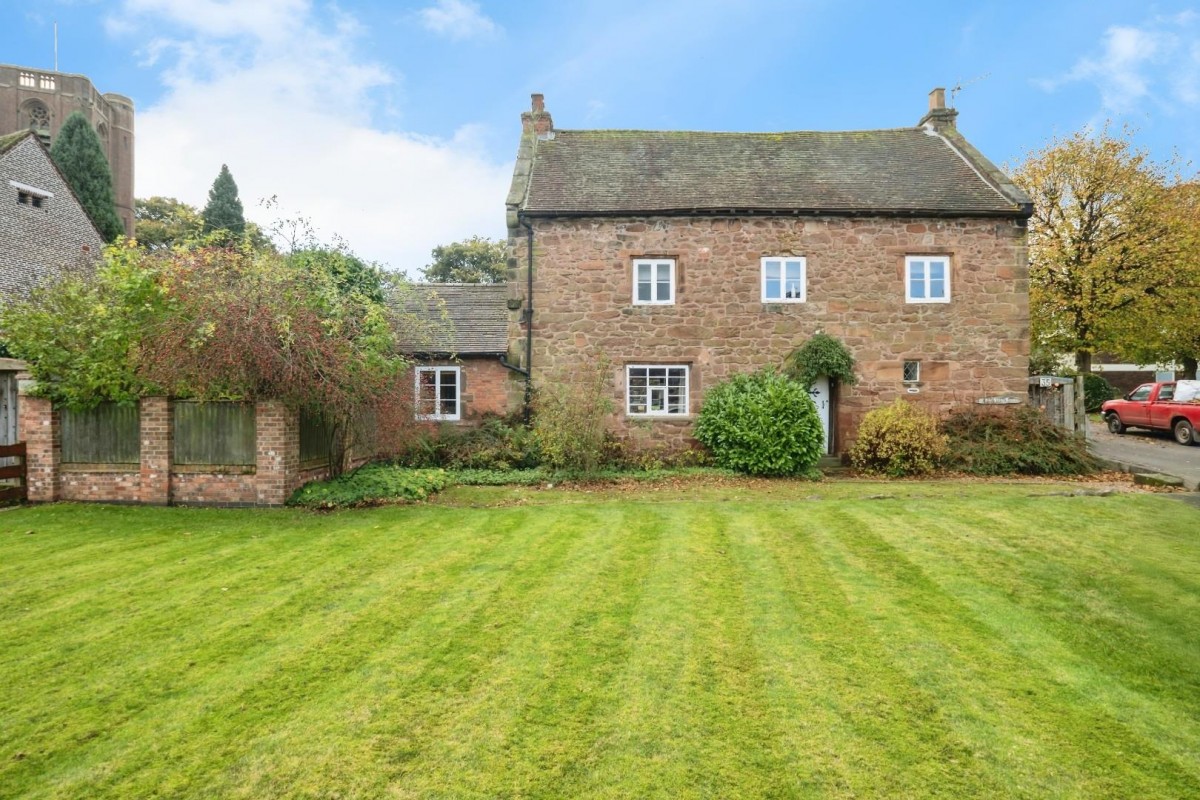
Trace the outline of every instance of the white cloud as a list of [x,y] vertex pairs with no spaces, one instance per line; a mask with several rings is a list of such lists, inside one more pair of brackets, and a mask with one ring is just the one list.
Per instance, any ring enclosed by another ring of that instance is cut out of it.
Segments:
[[265,223],[272,216],[257,208],[257,200],[276,195],[282,207],[311,219],[324,236],[341,235],[362,255],[416,275],[434,246],[475,234],[503,235],[503,204],[512,166],[492,161],[481,150],[477,127],[466,123],[451,140],[378,129],[372,123],[372,98],[397,80],[382,66],[355,58],[352,39],[358,32],[354,19],[341,14],[333,23],[317,19],[310,5],[300,0],[274,0],[262,3],[229,3],[228,7],[248,8],[219,23],[203,20],[208,14],[186,13],[186,8],[225,6],[213,0],[127,0],[119,20],[143,30],[169,21],[175,33],[152,40],[142,57],[160,68],[167,90],[155,103],[139,108],[137,123],[136,190],[138,196],[167,195],[201,206],[222,163],[230,165],[249,218]]
[[500,29],[498,25],[484,14],[478,4],[469,0],[436,0],[434,5],[421,9],[418,13],[423,25],[430,30],[455,40],[493,36],[499,33]]
[[1193,44],[1199,33],[1197,22],[1200,18],[1190,11],[1170,17],[1156,17],[1141,26],[1113,26],[1106,29],[1099,54],[1081,58],[1065,75],[1036,82],[1043,90],[1052,92],[1067,84],[1082,82],[1094,84],[1100,95],[1102,113],[1122,115],[1137,111],[1147,102],[1153,102],[1169,112],[1175,104],[1200,105],[1200,48]]

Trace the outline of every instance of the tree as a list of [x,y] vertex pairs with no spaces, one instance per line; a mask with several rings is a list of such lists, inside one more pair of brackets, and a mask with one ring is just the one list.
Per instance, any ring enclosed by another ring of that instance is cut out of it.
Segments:
[[1031,197],[1035,207],[1029,226],[1031,327],[1034,347],[1074,353],[1078,370],[1089,373],[1094,352],[1128,349],[1129,322],[1156,300],[1166,279],[1179,264],[1179,216],[1168,212],[1170,201],[1163,169],[1149,161],[1144,153],[1134,150],[1126,138],[1113,137],[1105,131],[1094,137],[1079,132],[1029,156],[1013,178]]
[[116,212],[111,170],[99,139],[86,118],[79,112],[73,112],[63,124],[51,148],[50,155],[104,240],[111,242],[124,234],[124,227]]
[[105,400],[130,401],[153,394],[209,400],[277,400],[322,416],[335,434],[330,467],[339,470],[346,448],[362,446],[367,455],[384,452],[391,442],[369,441],[363,434],[374,430],[403,435],[402,427],[382,424],[387,419],[413,421],[408,396],[412,383],[402,378],[411,361],[407,353],[423,349],[424,319],[389,297],[404,286],[344,248],[323,246],[294,258],[241,246],[194,246],[149,252],[132,244],[109,247],[96,269],[69,271],[0,310],[0,325],[16,356],[27,360],[41,392],[59,404],[83,408]]
[[209,233],[222,230],[226,230],[239,237],[244,231],[246,226],[242,204],[238,196],[238,188],[227,166],[224,163],[209,192],[207,204],[202,212],[204,233]]
[[454,282],[496,284],[506,281],[507,245],[479,236],[474,236],[469,239],[447,245],[435,247],[432,251],[433,262],[422,269],[426,281],[438,283]]
[[28,362],[39,389],[58,404],[73,408],[89,407],[106,400],[128,402],[154,390],[137,371],[137,354],[148,325],[165,310],[165,298],[158,289],[155,266],[143,251],[130,245],[115,245],[105,249],[103,261],[93,270],[67,270],[35,287],[27,298],[16,299],[0,309],[0,324],[13,355]]
[[1173,229],[1176,246],[1172,248],[1172,261],[1163,265],[1157,286],[1144,302],[1137,304],[1124,318],[1116,353],[1124,359],[1139,363],[1180,363],[1184,378],[1195,379],[1197,371],[1197,358],[1200,354],[1200,183],[1188,182],[1169,187],[1164,212],[1171,218],[1166,222]]
[[196,241],[201,235],[204,223],[200,212],[194,207],[173,198],[157,196],[147,199],[135,199],[135,237],[139,245],[151,251],[170,248]]

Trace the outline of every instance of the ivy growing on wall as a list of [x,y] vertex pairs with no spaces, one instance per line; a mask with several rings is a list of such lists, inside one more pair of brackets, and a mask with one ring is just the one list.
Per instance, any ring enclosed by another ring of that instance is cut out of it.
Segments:
[[783,371],[787,376],[800,383],[807,389],[811,389],[818,377],[825,376],[843,385],[854,385],[857,381],[854,358],[843,343],[826,333],[818,332],[785,358]]

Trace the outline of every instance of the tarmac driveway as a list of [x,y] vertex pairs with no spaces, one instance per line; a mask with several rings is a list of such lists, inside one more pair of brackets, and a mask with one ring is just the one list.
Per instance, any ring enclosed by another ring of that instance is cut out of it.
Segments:
[[1200,489],[1200,446],[1183,446],[1175,443],[1169,433],[1156,433],[1138,429],[1132,429],[1121,435],[1110,434],[1102,425],[1093,422],[1089,425],[1088,438],[1092,453],[1103,459],[1137,467],[1141,470],[1172,475],[1183,479],[1188,489],[1195,490]]

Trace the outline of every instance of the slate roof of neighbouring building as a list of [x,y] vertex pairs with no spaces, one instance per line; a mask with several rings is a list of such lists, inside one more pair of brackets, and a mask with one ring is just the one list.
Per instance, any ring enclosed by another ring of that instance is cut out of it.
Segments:
[[461,355],[496,355],[506,352],[508,344],[508,330],[507,289],[505,285],[450,283],[438,284],[419,284],[414,287],[414,296],[405,299],[403,306],[408,312],[413,312],[426,323],[419,337],[425,340],[410,348],[416,351],[431,353],[451,353]]
[[[40,140],[30,130],[0,136],[0,209],[0,304],[7,299],[24,295],[36,284],[65,268],[81,268],[92,264],[101,254],[104,242]],[[44,206],[34,207],[18,203],[19,193],[25,190],[20,184],[50,193]]]
[[957,133],[917,128],[840,132],[735,133],[674,131],[558,130],[537,140],[523,211],[533,216],[610,214],[727,212],[752,210],[845,214],[878,212],[902,214],[1029,216],[1028,198]]

